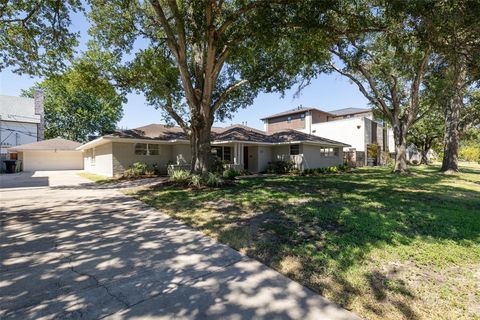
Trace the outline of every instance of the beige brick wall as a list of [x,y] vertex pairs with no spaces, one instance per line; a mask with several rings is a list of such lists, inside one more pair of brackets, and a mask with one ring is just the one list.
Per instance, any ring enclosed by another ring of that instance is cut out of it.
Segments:
[[[268,119],[267,130],[268,133],[272,133],[288,129],[305,129],[305,119],[300,116],[306,112],[300,112],[300,113],[288,115],[289,116],[275,117],[277,118]],[[291,117],[291,121],[288,123],[288,117]]]
[[173,161],[172,154],[172,145],[159,145],[159,155],[135,155],[135,143],[113,142],[113,175],[116,176],[120,175],[134,163],[139,162],[149,164],[156,164],[163,174],[167,172],[167,164],[169,161]]

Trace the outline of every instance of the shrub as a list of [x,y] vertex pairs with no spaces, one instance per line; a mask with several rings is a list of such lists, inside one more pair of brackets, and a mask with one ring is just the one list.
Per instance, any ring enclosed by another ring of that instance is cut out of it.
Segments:
[[209,172],[206,177],[206,185],[210,186],[211,187],[216,187],[220,186],[223,182],[223,181],[219,174],[215,173]]
[[188,183],[191,177],[191,175],[189,171],[183,170],[173,170],[170,174],[170,180],[179,183]]
[[267,173],[283,174],[286,173],[290,172],[294,167],[294,163],[291,161],[283,161],[282,160],[278,161],[270,162],[267,167]]
[[225,179],[232,180],[236,177],[240,175],[240,173],[233,169],[229,168],[223,171],[223,178]]
[[465,147],[461,147],[459,151],[459,157],[463,160],[471,162],[480,162],[480,147],[478,146],[467,146]]
[[147,165],[144,163],[137,162],[135,163],[127,169],[125,171],[123,175],[123,176],[127,178],[131,178],[138,177],[144,175],[146,170],[147,170]]
[[190,178],[190,185],[195,187],[197,188],[201,187],[202,183],[202,177],[200,175],[193,174]]

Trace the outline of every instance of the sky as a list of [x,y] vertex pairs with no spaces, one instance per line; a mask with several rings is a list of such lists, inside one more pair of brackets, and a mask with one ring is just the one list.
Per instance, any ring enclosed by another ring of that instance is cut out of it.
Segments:
[[[216,122],[214,126],[226,126],[232,124],[245,123],[249,126],[259,129],[263,129],[263,124],[260,118],[300,106],[313,107],[326,111],[349,107],[366,108],[368,103],[357,87],[346,79],[336,74],[323,74],[313,80],[310,85],[302,90],[299,96],[295,96],[296,88],[287,91],[283,99],[279,93],[259,94],[252,105],[235,113],[233,118],[222,123]],[[162,113],[147,104],[145,99],[142,95],[130,94],[127,96],[128,102],[123,105],[123,117],[117,126],[121,128],[134,128],[153,123],[163,123]],[[4,69],[0,74],[0,94],[4,95],[19,96],[22,90],[34,86],[35,82],[40,82],[41,78],[33,78],[27,75],[15,75],[10,69]],[[80,33],[80,44],[76,51],[80,52],[86,48],[85,44],[88,40],[87,32],[89,24],[88,20],[81,14],[75,14],[72,18],[72,30]]]

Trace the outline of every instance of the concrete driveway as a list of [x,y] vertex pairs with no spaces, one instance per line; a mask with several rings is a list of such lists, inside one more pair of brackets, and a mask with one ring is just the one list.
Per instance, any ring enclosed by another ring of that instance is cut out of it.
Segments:
[[332,304],[320,296],[258,262],[242,255],[230,248],[220,244],[138,201],[112,189],[95,186],[71,171],[57,172],[38,172],[32,175],[24,174],[15,182],[13,176],[0,176],[0,319],[97,319],[101,318],[116,319],[214,319],[267,318],[318,319],[358,319],[356,316]]

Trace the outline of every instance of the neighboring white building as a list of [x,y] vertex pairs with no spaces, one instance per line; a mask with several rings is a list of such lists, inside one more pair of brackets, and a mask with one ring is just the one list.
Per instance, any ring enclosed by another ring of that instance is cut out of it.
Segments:
[[291,110],[263,118],[266,133],[272,133],[279,130],[292,129],[309,134],[339,141],[349,145],[352,147],[345,147],[343,151],[353,151],[364,153],[367,151],[367,146],[371,144],[377,144],[381,151],[394,152],[394,147],[393,134],[392,129],[384,127],[383,122],[375,119],[371,109],[355,108],[346,108],[327,112],[314,108],[299,107]]
[[34,99],[29,98],[0,95],[0,158],[5,158],[7,154],[7,148],[43,140],[44,134],[43,115],[44,117],[43,96],[43,92],[36,90]]

